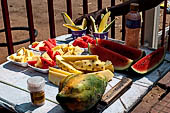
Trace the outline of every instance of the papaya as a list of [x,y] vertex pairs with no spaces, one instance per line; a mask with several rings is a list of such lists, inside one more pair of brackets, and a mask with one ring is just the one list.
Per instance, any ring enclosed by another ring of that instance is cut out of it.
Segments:
[[105,76],[101,74],[97,73],[93,73],[95,74],[84,74],[70,75],[63,79],[60,83],[60,92],[57,94],[56,99],[59,102],[63,109],[69,112],[83,112],[88,110],[95,106],[96,104],[101,98],[105,91],[107,84],[107,80]]

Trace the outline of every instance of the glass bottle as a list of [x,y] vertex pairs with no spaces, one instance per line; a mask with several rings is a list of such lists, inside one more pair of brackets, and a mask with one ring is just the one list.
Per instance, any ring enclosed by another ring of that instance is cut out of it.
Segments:
[[141,20],[141,16],[139,12],[138,13],[139,5],[140,4],[135,3],[131,3],[130,6],[130,12],[125,16],[126,20],[125,33],[125,44],[132,47],[137,48],[141,47],[140,46],[140,34]]

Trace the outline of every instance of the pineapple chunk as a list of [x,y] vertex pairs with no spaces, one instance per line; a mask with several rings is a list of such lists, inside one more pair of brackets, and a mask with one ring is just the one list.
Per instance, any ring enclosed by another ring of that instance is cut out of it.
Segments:
[[72,61],[70,62],[81,60],[98,60],[98,56],[96,55],[65,55],[63,56],[62,56],[65,61]]
[[55,72],[67,75],[70,75],[73,74],[66,71],[60,69],[52,68],[54,67],[49,67],[49,70]]
[[113,67],[112,62],[107,60],[105,63],[105,69],[109,69],[110,71],[114,72],[114,65]]
[[46,60],[52,61],[52,60],[48,54],[46,53],[48,52],[46,52],[42,54],[42,57],[48,59]]
[[64,78],[68,76],[68,75],[60,73],[53,71],[49,70],[48,78],[51,83],[52,81],[52,83],[57,85],[58,87],[60,82],[60,81]]
[[81,60],[73,62],[73,66],[77,69],[85,71],[100,71],[105,70],[105,62],[101,62],[100,60]]
[[39,47],[43,47],[45,45],[42,40],[41,42],[39,42],[37,46],[33,49],[38,50],[39,50]]
[[63,58],[61,56],[57,55],[56,58],[56,64],[62,69],[71,73],[78,73],[76,74],[82,73],[82,72],[76,69],[71,65],[63,61]]

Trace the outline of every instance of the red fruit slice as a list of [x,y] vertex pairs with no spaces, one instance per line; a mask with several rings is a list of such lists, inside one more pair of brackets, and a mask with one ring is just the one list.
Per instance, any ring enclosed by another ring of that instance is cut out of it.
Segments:
[[39,44],[37,43],[36,43],[32,45],[32,48],[34,48]]
[[163,61],[165,54],[165,49],[166,48],[162,47],[160,48],[155,51],[144,57],[138,61],[133,65],[130,67],[136,72],[142,74],[144,74],[148,72],[153,70],[154,69]]
[[131,59],[135,61],[139,60],[141,58],[145,55],[144,51],[143,51],[139,49],[133,48],[126,45],[120,44],[109,40],[97,39],[97,43],[98,45],[113,51],[118,53]]
[[50,42],[45,40],[44,42],[46,47],[47,46],[50,50],[51,49],[55,47],[51,42],[50,44]]
[[48,38],[48,41],[54,45],[55,47],[56,45],[56,39],[54,39]]
[[49,66],[53,67],[55,65],[54,61],[50,61],[42,57],[40,57],[41,61],[44,67],[45,66]]
[[54,59],[53,51],[50,49],[47,51],[47,54],[51,57],[49,58]]
[[38,62],[36,61],[28,61],[27,63],[32,66],[36,66],[34,65]]
[[52,60],[56,61],[55,60],[56,55],[61,55],[57,50],[54,55],[54,59]]
[[39,50],[42,51],[48,51],[50,49],[46,46],[42,46],[44,47],[39,47]]
[[133,61],[133,60],[130,59],[117,53],[103,47],[96,45],[98,46],[90,44],[89,43],[89,47],[88,50],[89,48],[89,53],[94,55],[98,55],[100,60],[103,61],[105,61],[110,60],[114,66],[115,70],[123,70],[128,69],[131,65]]

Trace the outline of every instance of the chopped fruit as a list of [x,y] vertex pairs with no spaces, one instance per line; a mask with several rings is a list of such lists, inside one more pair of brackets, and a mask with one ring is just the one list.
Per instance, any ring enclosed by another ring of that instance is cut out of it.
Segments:
[[56,45],[56,39],[53,39],[49,38],[48,41],[54,45],[55,47]]
[[91,37],[86,35],[86,36],[79,37],[73,42],[73,46],[78,46],[82,48],[88,48],[88,43],[95,44],[96,44],[96,40],[95,40]]
[[32,66],[36,66],[34,65],[38,62],[36,61],[28,61],[27,63],[31,65]]

